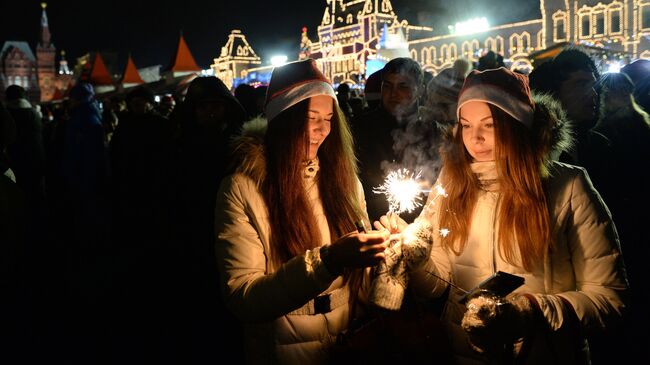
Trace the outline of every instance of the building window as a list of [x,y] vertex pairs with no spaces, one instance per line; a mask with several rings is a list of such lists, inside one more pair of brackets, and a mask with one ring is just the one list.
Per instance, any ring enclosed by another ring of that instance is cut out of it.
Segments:
[[526,33],[527,34],[522,34],[521,41],[522,50],[523,52],[527,52],[530,46],[530,36]]
[[504,44],[504,40],[503,37],[499,36],[497,36],[496,39],[497,53],[503,55],[505,54]]
[[485,40],[485,48],[494,52],[496,52],[496,42],[491,37]]
[[580,19],[581,25],[581,37],[585,38],[586,37],[590,37],[591,35],[590,23],[590,19],[589,15],[581,15]]
[[641,15],[642,17],[641,22],[642,28],[647,29],[645,28],[650,28],[650,4],[642,4],[641,7]]
[[427,48],[423,48],[421,51],[421,63],[424,64],[430,64],[431,62],[431,54],[429,53]]
[[604,13],[595,13],[594,15],[595,27],[594,31],[594,35],[604,35],[605,33],[605,20]]
[[621,10],[614,10],[610,12],[610,21],[611,21],[609,30],[610,34],[616,34],[621,32]]
[[554,31],[553,36],[553,42],[560,42],[564,41],[568,38],[566,30],[567,26],[566,15],[563,11],[559,11],[552,15],[554,27],[553,28]]
[[563,19],[559,19],[556,26],[556,38],[558,41],[561,40],[565,40],[566,38],[566,27],[565,20]]

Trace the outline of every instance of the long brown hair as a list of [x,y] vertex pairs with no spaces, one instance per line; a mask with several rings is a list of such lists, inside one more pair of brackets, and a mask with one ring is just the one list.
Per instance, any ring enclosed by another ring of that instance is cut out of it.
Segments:
[[[323,244],[313,212],[304,188],[304,166],[302,162],[308,159],[309,134],[307,127],[309,100],[307,99],[287,109],[270,121],[265,137],[265,150],[267,169],[266,177],[262,185],[262,191],[268,208],[271,231],[271,256],[274,263],[278,266],[294,257]],[[363,217],[357,198],[357,170],[352,135],[339,107],[333,102],[335,111],[331,121],[331,132],[319,148],[318,155],[320,165],[318,181],[319,192],[330,229],[331,240],[334,241],[343,235],[355,229],[354,222]]]
[[[520,266],[529,271],[541,263],[552,244],[549,212],[542,178],[544,174],[544,152],[530,130],[498,107],[488,104],[493,117],[495,132],[495,156],[500,187],[500,198],[498,212],[498,245],[501,256],[506,262],[516,266]],[[450,232],[443,240],[443,245],[458,255],[462,253],[469,235],[472,215],[480,188],[479,180],[472,171],[470,166],[472,158],[464,147],[461,130],[453,138],[453,142],[443,154],[444,165],[441,180],[449,197],[440,201],[440,226],[448,228]]]

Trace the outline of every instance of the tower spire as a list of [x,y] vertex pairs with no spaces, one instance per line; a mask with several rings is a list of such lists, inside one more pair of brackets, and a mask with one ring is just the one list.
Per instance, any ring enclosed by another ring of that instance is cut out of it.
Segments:
[[41,36],[40,43],[45,47],[49,46],[51,39],[51,35],[49,29],[49,24],[47,15],[46,11],[47,3],[43,2],[41,4],[42,9],[41,24]]

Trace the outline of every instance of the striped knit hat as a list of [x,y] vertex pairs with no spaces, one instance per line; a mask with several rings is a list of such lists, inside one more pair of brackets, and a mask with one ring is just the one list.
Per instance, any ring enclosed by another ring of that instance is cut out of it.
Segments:
[[459,117],[461,107],[471,101],[480,101],[495,105],[529,128],[532,127],[535,105],[532,99],[531,93],[527,76],[513,72],[503,67],[489,70],[481,72],[474,70],[468,75],[460,92],[457,110],[457,117]]
[[311,97],[319,95],[330,95],[337,104],[337,100],[335,92],[329,81],[318,68],[315,61],[311,59],[294,62],[278,67],[274,68],[268,88],[266,96],[265,109],[267,119],[270,121],[282,112],[292,106]]

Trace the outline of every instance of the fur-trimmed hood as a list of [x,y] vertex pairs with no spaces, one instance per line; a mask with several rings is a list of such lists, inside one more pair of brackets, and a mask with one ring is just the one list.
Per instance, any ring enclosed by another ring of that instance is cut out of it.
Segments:
[[243,123],[241,135],[233,140],[233,166],[231,170],[236,173],[240,173],[245,175],[252,179],[259,188],[266,176],[266,161],[264,149],[264,137],[267,129],[268,123],[267,119],[263,117],[258,117]]
[[544,149],[543,157],[545,165],[549,165],[551,161],[558,160],[561,153],[569,150],[573,147],[574,141],[574,134],[572,124],[567,117],[559,101],[548,94],[539,94],[533,93],[532,97],[536,107],[535,119],[532,126],[532,131],[537,138],[536,145]]

